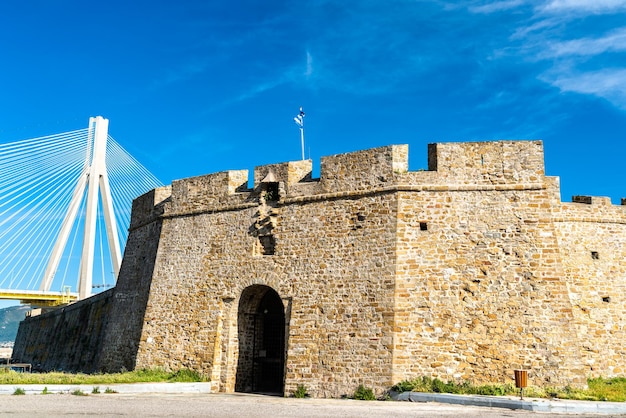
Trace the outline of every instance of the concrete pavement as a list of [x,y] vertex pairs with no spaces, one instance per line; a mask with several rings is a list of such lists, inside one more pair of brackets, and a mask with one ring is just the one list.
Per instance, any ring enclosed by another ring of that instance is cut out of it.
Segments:
[[433,402],[451,404],[487,407],[548,413],[585,414],[626,415],[626,402],[600,402],[552,399],[528,398],[521,400],[516,397],[505,397],[470,395],[462,395],[412,392],[405,392],[391,396],[394,400],[416,402]]
[[[626,416],[626,403],[577,401],[554,399],[528,399],[521,400],[515,397],[504,397],[469,395],[460,395],[429,393],[407,392],[399,394],[393,394],[392,399],[399,401],[426,403],[432,403],[489,408],[495,408],[557,414],[581,414],[606,415],[611,416],[622,415]],[[28,395],[47,393],[69,394],[79,391],[85,394],[91,394],[97,386],[99,393],[104,393],[108,389],[113,392],[126,395],[185,394],[211,394],[210,383],[140,383],[136,384],[114,384],[68,385],[0,385],[0,395],[12,395],[18,387]],[[224,394],[218,394],[224,396],[229,396]]]

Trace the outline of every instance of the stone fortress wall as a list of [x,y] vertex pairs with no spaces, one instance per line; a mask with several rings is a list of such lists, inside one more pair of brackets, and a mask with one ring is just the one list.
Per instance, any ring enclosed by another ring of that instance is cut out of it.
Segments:
[[[586,377],[624,375],[626,328],[626,206],[613,206],[607,198],[578,196],[570,203],[561,203],[558,178],[545,176],[543,148],[541,141],[501,141],[491,142],[430,144],[428,171],[408,172],[408,145],[397,145],[322,158],[319,179],[311,179],[311,160],[256,167],[253,190],[248,188],[248,171],[229,171],[181,180],[136,199],[120,275],[99,322],[95,360],[78,369],[112,371],[147,367],[192,368],[210,377],[215,391],[257,391],[290,393],[303,383],[312,396],[336,397],[352,393],[360,383],[381,392],[401,380],[426,375],[447,380],[471,380],[477,383],[511,381],[514,368],[528,368],[532,384],[584,384]],[[45,356],[27,347],[43,346],[33,331],[45,323],[46,314],[23,322],[13,356],[49,369],[62,361],[63,355]],[[67,355],[77,348],[66,342],[64,351]]]

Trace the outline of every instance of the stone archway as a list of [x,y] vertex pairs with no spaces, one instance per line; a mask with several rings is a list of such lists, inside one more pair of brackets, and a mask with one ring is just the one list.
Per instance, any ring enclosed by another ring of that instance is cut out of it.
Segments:
[[268,286],[260,285],[252,285],[243,290],[238,307],[238,332],[239,350],[236,376],[235,391],[242,392],[252,392],[284,395],[285,361],[285,312],[283,303],[277,292]]

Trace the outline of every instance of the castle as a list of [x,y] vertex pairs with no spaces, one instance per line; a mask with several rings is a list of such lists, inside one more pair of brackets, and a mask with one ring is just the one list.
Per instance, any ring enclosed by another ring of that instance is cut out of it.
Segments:
[[408,145],[396,145],[321,158],[320,179],[311,179],[312,163],[308,160],[255,167],[253,188],[249,188],[248,170],[222,172],[173,182],[171,186],[154,190],[134,200],[129,237],[116,287],[75,304],[23,321],[14,347],[14,358],[42,370],[58,369],[89,372],[158,367],[170,369],[190,368],[208,376],[213,391],[273,392],[290,395],[301,383],[315,397],[336,397],[352,393],[360,383],[380,393],[401,380],[427,375],[445,380],[468,380],[478,383],[511,382],[514,369],[528,369],[531,385],[582,385],[588,376],[614,376],[626,374],[626,198],[617,207],[607,198],[576,196],[571,203],[561,202],[558,177],[545,177],[543,145],[540,140],[429,144],[427,171],[408,171]]

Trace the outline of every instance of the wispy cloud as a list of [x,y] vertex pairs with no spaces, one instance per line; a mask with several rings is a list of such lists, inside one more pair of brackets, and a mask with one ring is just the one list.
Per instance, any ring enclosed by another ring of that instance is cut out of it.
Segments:
[[542,12],[556,13],[571,11],[583,13],[612,13],[626,8],[626,0],[551,0],[539,6],[538,10]]
[[[494,13],[504,11],[508,13],[526,13],[525,18],[518,20],[516,25],[512,25],[512,31],[507,45],[498,44],[493,55],[494,59],[520,59],[536,68],[538,79],[565,92],[572,92],[604,98],[620,109],[626,109],[626,68],[610,64],[608,69],[606,64],[616,62],[615,55],[626,53],[626,27],[623,22],[614,18],[626,9],[626,0],[547,0],[529,1],[505,0],[474,5],[467,9],[472,13]],[[531,3],[533,7],[529,11],[527,7]],[[612,59],[608,54],[614,54]]]
[[603,69],[595,71],[590,71],[584,72],[565,68],[563,69],[557,69],[544,73],[541,77],[543,80],[557,87],[563,92],[572,92],[592,95],[606,99],[621,109],[626,110],[626,69]]
[[[307,14],[324,17],[324,29],[317,24],[306,28],[307,64],[305,75],[306,85],[313,89],[329,89],[362,96],[388,94],[405,91],[418,87],[423,77],[448,60],[447,55],[459,61],[459,55],[453,52],[465,44],[456,40],[442,47],[447,38],[454,39],[458,26],[441,16],[445,11],[441,1],[433,0],[417,3],[393,0],[391,4],[384,4],[377,1],[366,1],[344,4],[333,2],[314,2],[307,7]],[[434,24],[437,14],[440,20],[438,24]],[[451,31],[447,32],[448,27],[452,27]]]
[[579,56],[581,57],[598,55],[607,52],[617,52],[626,51],[626,28],[620,28],[604,36],[595,38],[589,37],[564,41],[549,42],[545,51],[541,53],[540,58],[546,59],[551,58],[555,58],[569,56]]
[[151,87],[154,89],[160,88],[185,81],[191,78],[204,73],[208,67],[208,61],[204,60],[205,61],[199,61],[191,62],[169,70],[164,75],[157,79],[153,80]]
[[504,0],[502,1],[488,2],[484,4],[477,5],[473,5],[469,6],[469,11],[473,13],[487,14],[504,11],[512,9],[528,4],[528,0]]
[[306,53],[306,68],[304,74],[305,78],[309,78],[312,76],[313,72],[313,58],[310,52],[308,50]]
[[308,51],[306,51],[306,59],[303,67],[301,61],[297,62],[281,71],[273,71],[270,76],[265,79],[247,86],[245,90],[233,98],[212,107],[212,109],[226,107],[255,97],[265,92],[283,85],[290,84],[298,84],[310,79],[314,76],[313,65],[313,55]]
[[[315,90],[328,89],[361,96],[416,92],[438,83],[443,88],[451,88],[444,75],[454,73],[456,90],[489,89],[493,87],[488,79],[482,86],[474,82],[484,72],[501,77],[500,65],[509,68],[519,61],[528,66],[524,76],[547,83],[561,90],[603,97],[623,109],[623,94],[610,92],[621,87],[620,68],[606,69],[605,54],[623,54],[626,50],[626,27],[615,26],[613,16],[626,8],[626,0],[463,0],[453,3],[447,0],[422,0],[419,4],[394,0],[394,7],[382,6],[378,1],[362,1],[347,6],[328,1],[315,2],[302,7],[288,7],[262,22],[252,22],[243,35],[235,37],[236,45],[210,45],[215,51],[203,61],[179,67],[159,82],[169,84],[210,72],[216,61],[225,67],[230,64],[230,56],[237,56],[238,51],[259,51],[257,56],[248,57],[250,64],[222,99],[216,97],[210,106],[220,108],[253,98],[277,87],[287,85]],[[298,15],[297,36],[285,36],[281,29]],[[607,25],[594,27],[582,18],[591,17],[613,22],[613,26]],[[499,103],[505,98],[513,99],[506,90],[499,90],[502,95],[493,103]],[[588,87],[575,89],[574,82],[578,78]],[[263,48],[270,48],[271,62],[263,52]],[[601,88],[592,89],[587,82],[596,82]],[[219,42],[220,36],[214,35],[214,42]],[[324,20],[324,31],[318,24]],[[285,51],[278,56],[276,50]]]
[[267,91],[275,88],[286,83],[289,79],[291,78],[287,76],[287,72],[283,75],[276,78],[260,82],[252,86],[237,96],[230,102],[227,103],[230,104],[247,100],[257,96]]

